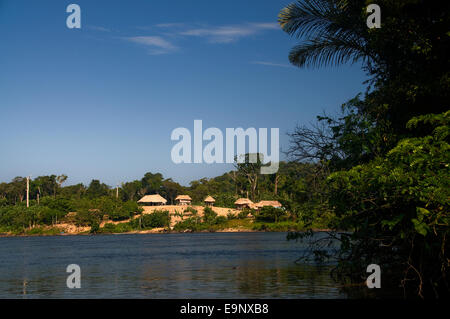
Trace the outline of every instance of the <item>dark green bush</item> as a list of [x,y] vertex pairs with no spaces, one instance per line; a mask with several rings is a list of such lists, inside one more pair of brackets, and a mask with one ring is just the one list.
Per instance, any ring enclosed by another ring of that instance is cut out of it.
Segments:
[[176,231],[185,231],[183,230],[197,231],[201,230],[201,218],[197,217],[192,217],[175,224],[174,229]]
[[205,207],[204,212],[203,221],[210,224],[214,223],[214,222],[217,217],[217,213],[213,211],[213,209],[209,207]]
[[249,214],[254,215],[256,211],[248,208],[244,208],[243,210],[238,213],[237,218],[239,219],[243,219],[247,218]]
[[95,222],[93,222],[91,226],[90,233],[94,234],[98,232],[100,228],[99,223]]
[[153,213],[144,215],[131,221],[130,223],[134,229],[149,229],[163,227],[168,227],[170,224],[170,216],[168,211],[154,211]]
[[287,215],[285,211],[283,209],[277,208],[270,206],[263,206],[260,211],[255,214],[256,220],[256,221],[271,222],[278,222],[281,218],[286,216]]
[[88,210],[90,209],[83,209],[78,211],[74,218],[75,220],[75,224],[78,226],[91,226],[96,223],[99,225],[103,218],[103,213],[102,213],[98,210],[94,209]]
[[227,218],[224,216],[219,216],[215,218],[214,223],[215,224],[223,224],[227,222]]
[[55,198],[53,197],[48,196],[41,198],[39,206],[45,206],[51,209],[66,213],[73,211],[74,211],[74,206],[73,202],[69,199],[59,197]]
[[111,223],[107,223],[104,227],[99,229],[98,232],[99,233],[121,233],[128,232],[133,230],[131,223],[121,223],[115,224]]
[[111,220],[117,221],[129,219],[133,217],[136,213],[140,213],[142,210],[135,201],[128,201],[123,203],[119,202],[117,204],[110,212],[106,212],[109,216]]

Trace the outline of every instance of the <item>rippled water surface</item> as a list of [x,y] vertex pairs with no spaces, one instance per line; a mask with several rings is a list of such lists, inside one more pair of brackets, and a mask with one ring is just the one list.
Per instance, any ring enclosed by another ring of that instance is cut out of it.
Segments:
[[[300,265],[293,263],[301,253],[303,248],[302,244],[286,240],[286,233],[198,233],[196,234],[165,234],[45,237],[0,238],[0,298],[345,298],[329,275],[329,267],[317,267],[313,265]],[[78,264],[81,268],[81,289],[68,289],[66,285],[67,274],[66,267],[70,264]]]

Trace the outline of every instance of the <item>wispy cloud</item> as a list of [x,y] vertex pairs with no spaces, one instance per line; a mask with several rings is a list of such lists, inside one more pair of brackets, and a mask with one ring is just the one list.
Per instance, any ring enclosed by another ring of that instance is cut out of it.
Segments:
[[167,28],[178,27],[182,27],[186,25],[183,23],[163,23],[161,24],[157,24],[156,27],[161,28]]
[[172,23],[168,24],[159,24],[158,27],[163,28],[174,28],[174,31],[177,35],[186,36],[202,37],[207,39],[211,43],[229,43],[234,42],[242,38],[257,34],[267,30],[279,30],[280,28],[277,23],[249,23],[236,25],[210,26],[195,26],[178,23]]
[[152,55],[158,55],[170,53],[176,51],[178,48],[170,42],[166,40],[159,36],[138,36],[134,37],[129,37],[125,39],[127,40],[148,47],[148,53]]
[[261,65],[277,67],[291,68],[295,68],[291,65],[287,64],[277,63],[265,61],[252,61],[251,63],[253,64],[257,64]]
[[107,32],[111,32],[111,29],[106,28],[101,26],[90,25],[88,26],[87,27],[87,28],[94,31]]
[[178,41],[191,37],[196,37],[204,39],[211,43],[230,43],[235,42],[243,38],[259,34],[265,31],[274,30],[280,30],[278,23],[264,22],[262,23],[247,23],[231,25],[214,26],[183,23],[162,23],[151,26],[142,26],[136,28],[155,34],[150,36],[143,36],[127,37],[126,40],[142,45],[148,48],[148,53],[152,55],[158,55],[172,53],[180,49],[172,43]]

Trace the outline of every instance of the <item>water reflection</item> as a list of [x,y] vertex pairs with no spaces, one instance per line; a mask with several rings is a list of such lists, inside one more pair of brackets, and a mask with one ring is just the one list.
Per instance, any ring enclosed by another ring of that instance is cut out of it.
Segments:
[[[6,298],[199,298],[340,298],[347,297],[338,290],[337,285],[329,276],[330,266],[317,267],[313,265],[294,263],[303,248],[299,243],[287,242],[285,233],[209,233],[207,234],[164,234],[57,237],[11,238],[0,238],[0,298]],[[67,265],[73,263],[80,265],[82,274],[81,289],[68,289],[66,285],[67,273],[65,272]]]

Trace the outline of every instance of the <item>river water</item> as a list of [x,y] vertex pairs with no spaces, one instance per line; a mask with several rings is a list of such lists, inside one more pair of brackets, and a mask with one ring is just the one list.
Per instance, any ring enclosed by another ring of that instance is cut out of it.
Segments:
[[[0,238],[0,298],[346,298],[329,275],[331,266],[317,266],[310,264],[294,264],[305,247],[302,243],[286,240],[286,233],[262,233],[219,233],[108,235],[84,236],[26,237]],[[68,264],[78,264],[81,269],[81,289],[69,289],[65,283],[70,274],[65,271]]]

